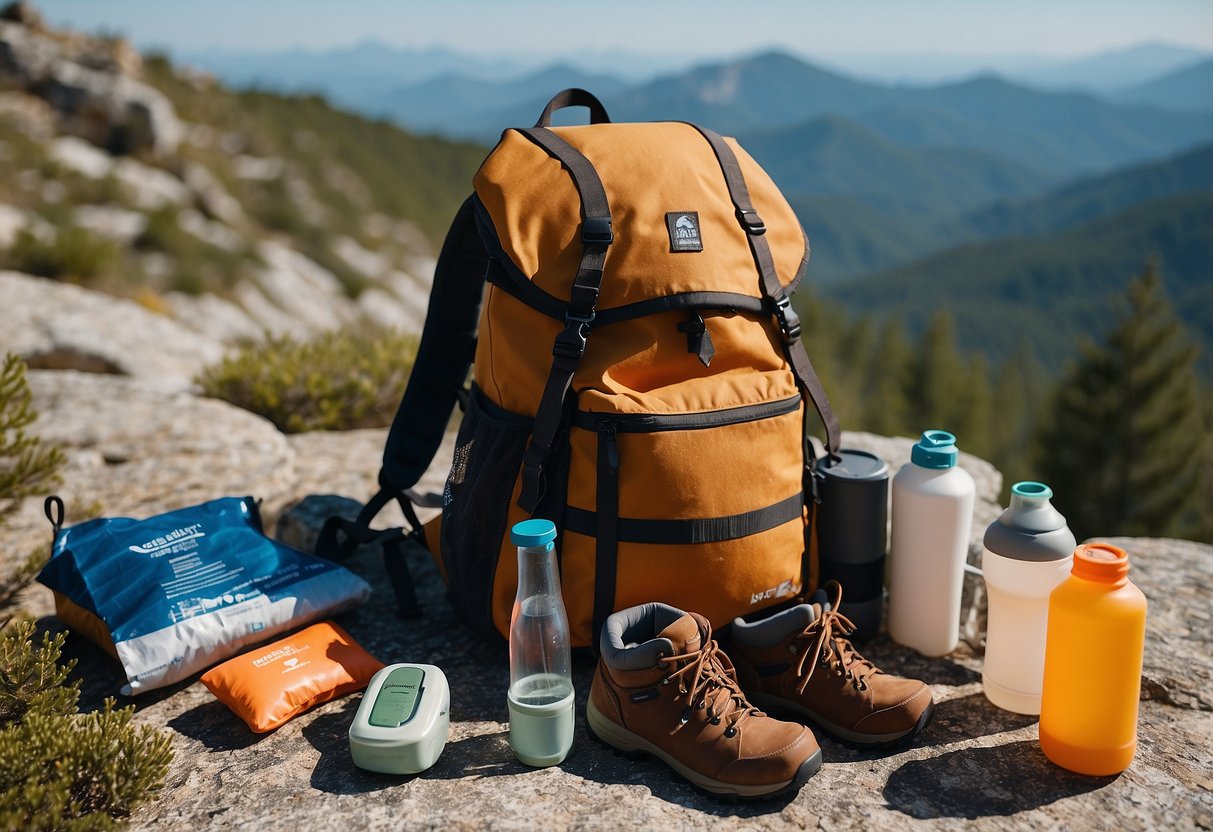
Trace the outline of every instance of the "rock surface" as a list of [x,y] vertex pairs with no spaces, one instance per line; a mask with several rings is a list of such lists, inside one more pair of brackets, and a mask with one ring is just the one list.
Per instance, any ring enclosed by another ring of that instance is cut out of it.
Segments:
[[180,389],[188,387],[201,368],[220,359],[225,351],[220,343],[204,335],[190,331],[174,321],[155,314],[136,303],[91,291],[73,285],[13,272],[0,272],[0,347],[0,351],[12,351],[24,357],[32,368],[69,369],[147,377]]
[[[509,748],[505,696],[509,663],[503,647],[475,637],[456,620],[430,556],[417,550],[408,556],[427,615],[399,622],[382,565],[372,552],[356,553],[351,565],[376,587],[369,604],[338,619],[359,642],[384,661],[430,662],[444,668],[453,692],[450,737],[435,767],[412,778],[359,772],[350,759],[346,737],[358,695],[323,705],[268,735],[254,735],[198,682],[188,682],[136,698],[137,721],[169,731],[176,755],[162,796],[131,818],[135,830],[183,826],[208,829],[284,828],[334,824],[379,829],[565,828],[790,829],[1207,829],[1213,826],[1213,724],[1208,613],[1213,592],[1213,547],[1179,541],[1132,539],[1115,541],[1133,553],[1134,578],[1151,600],[1138,756],[1128,771],[1115,778],[1086,778],[1052,767],[1037,749],[1035,720],[995,709],[981,695],[980,659],[966,646],[944,659],[928,660],[878,637],[862,647],[882,668],[930,682],[937,702],[935,720],[909,748],[893,752],[855,752],[823,738],[826,765],[798,794],[766,802],[730,804],[696,793],[655,761],[628,762],[591,741],[579,712],[574,748],[563,765],[538,771],[519,764]],[[332,507],[350,513],[373,492],[384,432],[316,433],[283,438],[267,422],[218,402],[195,399],[140,379],[33,371],[30,381],[44,416],[39,431],[70,446],[64,489],[70,505],[98,499],[109,513],[144,514],[226,494],[264,495],[271,516],[308,494],[349,495],[310,499],[286,513],[281,532],[302,543]],[[66,655],[79,659],[83,706],[96,707],[121,684],[120,671],[101,651],[73,634]],[[27,503],[4,539],[47,534],[38,506]],[[27,589],[22,601],[47,630],[59,629],[45,588]],[[895,465],[911,442],[846,435],[847,446],[877,449]],[[589,655],[574,659],[578,703],[585,703],[594,666]],[[440,487],[450,460],[433,465],[422,488]],[[994,500],[997,472],[989,469],[983,496]]]
[[0,20],[0,77],[7,86],[17,86],[35,92],[51,106],[57,117],[60,130],[83,137],[94,144],[132,152],[145,150],[161,157],[176,152],[184,130],[172,105],[162,93],[134,79],[130,73],[137,71],[138,57],[124,42],[49,34],[38,26]]

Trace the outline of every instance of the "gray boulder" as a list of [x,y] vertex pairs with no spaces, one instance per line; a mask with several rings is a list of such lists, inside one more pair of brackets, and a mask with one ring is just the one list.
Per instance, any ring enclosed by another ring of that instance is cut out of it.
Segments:
[[6,300],[0,307],[0,352],[11,351],[23,356],[31,367],[46,369],[72,369],[90,372],[150,377],[176,389],[187,389],[201,368],[220,359],[225,351],[219,342],[186,329],[170,319],[155,314],[136,303],[64,283],[14,272],[0,272],[0,296]]
[[170,101],[160,92],[125,73],[134,68],[129,57],[114,54],[115,46],[109,50],[111,57],[107,60],[105,46],[85,38],[56,37],[20,22],[0,21],[0,83],[9,88],[22,89],[47,101],[56,114],[61,131],[75,135],[115,152],[129,153],[145,151],[162,158],[176,154],[184,129]]

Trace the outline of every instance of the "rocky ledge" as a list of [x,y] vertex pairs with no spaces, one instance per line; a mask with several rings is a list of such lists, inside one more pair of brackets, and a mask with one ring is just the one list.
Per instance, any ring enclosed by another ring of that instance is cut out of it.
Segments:
[[[627,762],[591,740],[580,715],[573,750],[563,765],[538,771],[517,763],[507,742],[507,656],[501,645],[487,644],[460,625],[446,601],[438,573],[424,552],[410,556],[427,614],[416,620],[398,621],[382,565],[369,553],[356,554],[353,566],[376,587],[372,601],[339,621],[380,660],[435,663],[444,669],[452,686],[451,732],[446,750],[434,768],[413,778],[373,775],[354,768],[345,739],[358,696],[326,704],[265,736],[254,735],[197,681],[136,697],[137,720],[170,731],[176,755],[162,796],[131,819],[134,828],[284,828],[334,824],[371,828],[789,828],[1172,829],[1213,828],[1213,630],[1208,619],[1213,588],[1213,547],[1175,540],[1121,539],[1134,558],[1133,577],[1150,600],[1138,756],[1128,771],[1115,778],[1085,778],[1054,767],[1038,751],[1035,720],[995,709],[981,695],[979,654],[968,644],[945,659],[927,660],[880,637],[862,647],[885,670],[928,680],[938,704],[934,721],[910,747],[894,753],[860,753],[823,739],[826,765],[797,795],[769,801],[731,805],[697,793],[655,761]],[[250,493],[263,498],[284,534],[300,541],[315,529],[315,517],[332,506],[349,508],[372,493],[383,431],[282,436],[265,421],[229,406],[139,379],[69,373],[31,372],[41,432],[66,445],[70,459],[63,489],[71,507],[92,505],[108,514],[147,514],[221,495]],[[110,658],[73,635],[66,651],[78,660],[86,708],[117,692],[122,678]],[[49,534],[36,501],[29,501],[5,532],[1,569]],[[979,481],[979,525],[997,511],[998,472],[972,458],[963,462]],[[875,449],[895,468],[905,461],[911,440],[846,434],[847,445]],[[59,630],[46,589],[33,585],[21,599],[46,629]],[[579,702],[584,704],[594,666],[589,656],[574,661]],[[445,464],[439,461],[426,479],[439,486]],[[348,499],[316,498],[298,504],[307,495],[337,493]]]

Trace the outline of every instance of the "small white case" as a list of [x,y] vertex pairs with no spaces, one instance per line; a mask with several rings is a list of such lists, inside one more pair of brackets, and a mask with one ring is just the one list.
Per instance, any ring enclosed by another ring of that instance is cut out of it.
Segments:
[[383,668],[370,681],[348,733],[351,753],[355,765],[365,770],[393,774],[413,774],[426,770],[436,762],[446,744],[449,727],[450,694],[447,679],[438,667],[426,664],[396,663]]

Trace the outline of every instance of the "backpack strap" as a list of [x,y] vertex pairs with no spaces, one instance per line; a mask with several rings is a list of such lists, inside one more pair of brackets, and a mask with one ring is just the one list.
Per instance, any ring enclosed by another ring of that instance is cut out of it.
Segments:
[[771,312],[777,318],[783,338],[785,354],[799,385],[812,401],[826,432],[825,448],[832,456],[839,450],[841,441],[839,421],[829,402],[819,378],[803,346],[799,318],[778,278],[769,245],[765,238],[766,227],[753,205],[736,155],[719,134],[707,128],[691,124],[711,145],[721,167],[740,224],[745,231],[760,277],[761,288]]
[[[438,259],[421,341],[405,392],[390,429],[378,479],[381,490],[368,501],[355,521],[330,516],[322,528],[315,553],[331,559],[345,560],[358,546],[375,543],[382,545],[385,566],[397,598],[399,616],[407,617],[420,612],[412,579],[403,554],[409,540],[421,537],[421,525],[413,507],[429,500],[411,491],[436,455],[474,358],[480,309],[489,260],[474,222],[473,197],[469,197],[458,210],[446,237]],[[375,517],[392,499],[398,502],[411,529],[407,535],[401,528],[378,530],[370,528]]]
[[583,217],[581,227],[582,257],[570,291],[570,299],[565,312],[565,328],[557,335],[553,348],[553,363],[538,406],[530,440],[523,457],[522,482],[517,504],[529,513],[533,513],[543,494],[544,484],[543,475],[563,419],[565,400],[585,349],[594,318],[608,248],[613,241],[612,220],[604,187],[594,167],[584,155],[557,134],[543,127],[519,129],[521,133],[558,160],[570,173],[581,199]]

